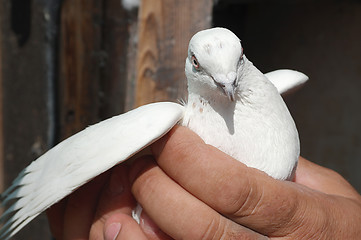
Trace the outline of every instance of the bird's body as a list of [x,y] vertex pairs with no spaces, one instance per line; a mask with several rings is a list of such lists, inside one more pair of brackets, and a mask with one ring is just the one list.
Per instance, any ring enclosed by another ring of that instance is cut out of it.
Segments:
[[276,88],[264,77],[259,80],[265,83],[261,86],[269,94],[257,94],[258,86],[251,86],[244,92],[240,92],[235,98],[239,101],[231,102],[226,98],[221,96],[217,99],[207,99],[196,94],[190,95],[181,124],[188,127],[195,132],[207,143],[221,150],[234,158],[250,167],[256,168],[265,172],[274,178],[283,180],[290,179],[296,166],[300,151],[299,144],[298,134],[293,120]]
[[[1,221],[7,221],[0,232],[0,239],[8,239],[40,213],[91,179],[115,165],[125,160],[161,137],[178,122],[196,132],[205,142],[214,146],[247,165],[261,170],[278,179],[290,179],[296,167],[299,154],[299,143],[297,130],[290,114],[277,89],[266,76],[256,69],[244,55],[240,40],[229,30],[222,28],[215,28],[197,33],[190,41],[185,70],[188,82],[188,100],[184,107],[175,103],[161,103],[149,104],[124,114],[99,123],[75,135],[56,146],[26,168],[4,194],[3,205],[15,201],[2,216]],[[300,73],[286,70],[291,78],[289,88],[304,82],[307,77]],[[277,85],[277,77],[271,81]],[[284,76],[284,74],[278,73],[273,76]]]
[[[201,31],[193,37],[190,43],[188,60],[185,69],[188,80],[188,102],[181,125],[187,126],[199,135],[206,143],[214,146],[248,166],[258,169],[277,179],[290,179],[296,166],[299,155],[299,140],[297,130],[293,120],[284,102],[275,86],[245,57],[239,40],[231,31],[224,29],[220,30],[221,34],[214,34],[214,29]],[[234,100],[230,101],[222,91],[216,91],[219,86],[215,81],[223,76],[224,84],[230,83],[234,85]],[[193,56],[199,65],[199,70],[194,70],[194,66],[190,62]],[[235,72],[235,83],[228,81],[227,76],[231,76]],[[200,53],[192,49],[196,47],[200,49],[206,49],[201,57]],[[205,81],[198,81],[203,77]]]

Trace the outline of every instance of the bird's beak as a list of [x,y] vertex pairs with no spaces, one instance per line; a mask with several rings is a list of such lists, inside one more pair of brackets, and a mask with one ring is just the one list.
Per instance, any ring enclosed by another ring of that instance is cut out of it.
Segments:
[[234,84],[226,84],[223,88],[223,89],[225,93],[229,99],[229,100],[233,102],[234,100],[235,102],[235,88]]
[[223,89],[223,90],[225,94],[229,99],[231,101],[235,101],[235,93],[237,85],[236,82],[237,78],[237,74],[235,72],[231,72],[226,75],[223,74],[214,76],[213,79],[217,86],[218,86]]

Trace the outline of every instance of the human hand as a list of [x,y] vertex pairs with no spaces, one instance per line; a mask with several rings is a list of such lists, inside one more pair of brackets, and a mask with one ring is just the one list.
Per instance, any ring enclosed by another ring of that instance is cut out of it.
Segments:
[[300,158],[299,164],[294,182],[276,180],[255,169],[249,168],[211,146],[204,144],[202,140],[188,129],[181,127],[177,127],[152,147],[157,162],[147,159],[140,160],[132,170],[133,180],[132,192],[137,200],[143,207],[153,221],[170,236],[177,239],[220,239],[239,238],[256,239],[266,236],[272,239],[357,239],[361,234],[361,196],[339,174]]
[[[200,138],[186,128],[178,127],[152,147],[158,163],[148,157],[140,159],[132,168],[133,193],[157,225],[145,216],[140,228],[129,216],[134,203],[129,190],[126,167],[120,166],[113,169],[113,175],[118,171],[125,190],[117,197],[106,195],[99,202],[92,200],[84,205],[81,195],[97,199],[96,189],[106,194],[109,177],[103,175],[84,187],[90,190],[79,189],[84,193],[74,193],[69,199],[65,213],[61,219],[66,224],[55,230],[54,226],[62,226],[55,223],[50,210],[49,218],[53,233],[61,239],[71,239],[63,236],[87,236],[91,239],[103,239],[107,232],[111,235],[112,226],[121,226],[117,239],[170,239],[157,226],[174,238],[196,239],[201,238],[235,238],[260,239],[268,236],[273,239],[332,238],[351,239],[359,235],[361,197],[343,178],[333,171],[319,166],[301,158],[295,179],[296,183],[274,180],[258,170],[249,168],[214,148],[204,144]],[[50,209],[54,212],[57,207]]]

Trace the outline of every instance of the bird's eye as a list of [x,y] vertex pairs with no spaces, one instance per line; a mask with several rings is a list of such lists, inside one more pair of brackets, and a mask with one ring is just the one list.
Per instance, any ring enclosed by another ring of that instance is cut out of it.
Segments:
[[199,69],[200,65],[199,65],[198,61],[194,55],[191,57],[192,66],[193,65],[195,69]]

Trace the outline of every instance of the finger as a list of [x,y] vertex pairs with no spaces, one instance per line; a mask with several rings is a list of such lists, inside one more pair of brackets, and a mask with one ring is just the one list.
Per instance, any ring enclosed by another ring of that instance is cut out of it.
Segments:
[[330,194],[347,197],[347,198],[360,199],[360,196],[356,190],[340,175],[334,171],[330,169],[320,166],[305,159],[300,157],[297,169],[296,171],[295,182],[302,184],[310,188],[320,191],[324,193]]
[[97,206],[93,224],[92,225],[90,231],[90,239],[102,239],[103,233],[104,225],[108,218],[116,213],[126,214],[130,216],[133,208],[135,207],[135,201],[131,193],[130,188],[130,184],[128,178],[128,168],[124,163],[115,167],[111,171],[111,175],[108,182],[102,190],[99,201]]
[[93,180],[85,185],[81,187],[71,195],[69,197],[67,201],[66,208],[64,215],[64,222],[63,239],[89,239],[89,230],[93,221],[99,193],[104,185],[109,176],[108,172],[97,177]]
[[[240,224],[268,236],[284,236],[293,232],[298,224],[296,216],[302,216],[307,209],[314,204],[315,198],[313,192],[296,190],[294,183],[275,180],[258,170],[246,166],[213,147],[205,144],[198,136],[188,129],[183,127],[176,127],[164,138],[154,144],[153,149],[158,164],[170,177],[176,181],[188,191],[200,199],[212,208]],[[314,210],[321,216],[325,216],[325,208],[321,207]],[[305,221],[313,222],[312,216],[306,216]]]
[[[148,239],[143,232],[138,224],[129,215],[122,213],[115,213],[112,215],[105,221],[103,234],[105,240],[118,240],[131,239],[144,240]],[[96,239],[100,239],[102,238],[98,238]]]
[[182,188],[165,174],[152,160],[146,159],[141,159],[135,163],[131,172],[131,179],[135,179],[132,187],[132,191],[137,200],[143,207],[152,220],[167,234],[175,239],[228,239],[232,238],[247,239],[259,239],[263,237],[257,233],[243,227],[224,217],[190,194]]

